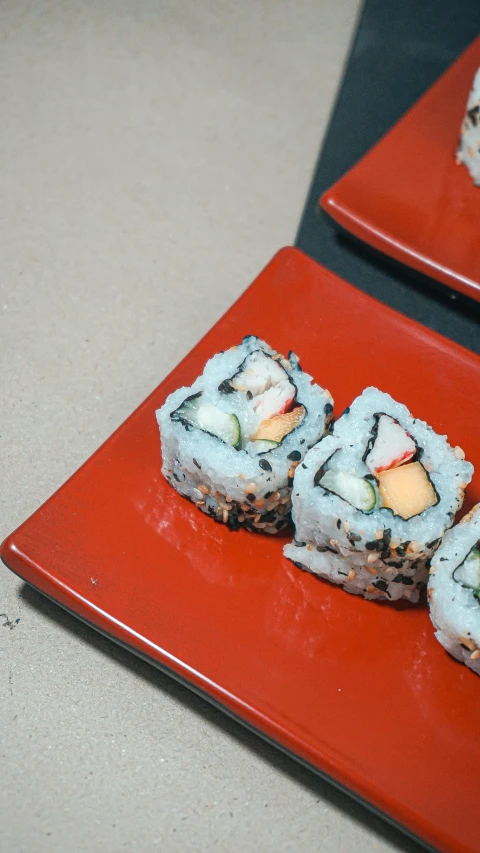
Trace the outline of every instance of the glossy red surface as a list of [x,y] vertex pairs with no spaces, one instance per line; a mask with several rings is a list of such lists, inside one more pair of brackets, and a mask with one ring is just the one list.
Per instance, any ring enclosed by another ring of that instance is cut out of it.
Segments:
[[348,172],[321,196],[321,204],[328,214],[344,228],[375,248],[406,264],[475,299],[480,300],[480,187],[475,187],[466,168],[455,164],[455,155],[461,123],[475,72],[480,65],[480,36],[387,134]]
[[[261,732],[332,777],[441,850],[468,853],[478,851],[478,791],[480,787],[480,739],[478,735],[479,678],[452,660],[435,640],[425,606],[399,609],[362,600],[298,570],[281,555],[284,539],[231,531],[212,521],[175,493],[160,474],[160,449],[154,411],[174,388],[192,382],[210,355],[239,341],[247,332],[260,335],[280,350],[296,349],[304,367],[333,392],[337,414],[369,383],[389,391],[466,450],[468,458],[480,466],[480,401],[477,394],[480,358],[381,305],[291,248],[282,250],[223,318],[101,448],[39,510],[3,543],[1,556],[16,573],[94,625],[182,677]],[[479,479],[476,474],[465,507],[480,499]]]

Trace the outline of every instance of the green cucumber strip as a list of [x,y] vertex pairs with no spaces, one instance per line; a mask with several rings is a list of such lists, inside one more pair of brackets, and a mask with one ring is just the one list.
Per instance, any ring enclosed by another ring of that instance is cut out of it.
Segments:
[[225,413],[209,403],[202,403],[199,407],[197,413],[197,424],[199,428],[216,436],[226,443],[234,447],[238,446],[241,441],[241,436],[240,425],[238,419],[235,415]]
[[371,482],[363,478],[361,478],[347,472],[327,470],[319,482],[319,485],[350,503],[353,507],[367,513],[372,511],[376,504],[376,495],[375,490]]
[[207,402],[203,402],[200,397],[187,399],[173,414],[177,420],[181,420],[214,436],[237,449],[241,447],[241,432],[239,420],[234,414],[225,413],[214,405]]
[[240,423],[237,417],[233,413],[230,417],[236,422],[235,427],[237,439],[233,446],[237,450],[241,449],[242,443],[242,439]]

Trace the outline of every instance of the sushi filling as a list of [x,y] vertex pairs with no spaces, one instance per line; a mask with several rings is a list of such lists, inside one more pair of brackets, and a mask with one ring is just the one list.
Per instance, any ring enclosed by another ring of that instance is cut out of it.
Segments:
[[374,425],[362,459],[370,473],[362,477],[351,472],[338,469],[332,461],[335,454],[320,468],[315,477],[315,484],[336,495],[361,512],[370,513],[376,508],[385,509],[407,520],[419,514],[438,503],[439,498],[424,466],[418,461],[422,451],[411,436],[397,420],[384,413],[375,413],[374,418]]
[[209,434],[238,449],[241,445],[241,432],[238,418],[233,414],[225,413],[210,403],[203,401],[201,393],[188,397],[178,409],[170,415],[172,420],[182,422],[187,428],[197,428]]
[[334,494],[341,498],[355,508],[363,512],[368,513],[374,509],[377,501],[375,488],[369,476],[363,478],[349,472],[329,467],[332,460],[338,451],[335,451],[326,461],[317,472],[314,478],[314,485],[322,487],[326,492]]
[[463,560],[453,573],[453,580],[464,588],[472,590],[475,599],[480,603],[480,539],[471,549]]
[[[306,407],[296,402],[297,389],[287,372],[291,364],[281,356],[271,356],[260,350],[254,350],[243,362],[236,374],[221,383],[218,389],[221,396],[221,406],[205,401],[201,393],[187,398],[178,409],[171,413],[171,419],[182,423],[188,428],[200,429],[238,450],[244,449],[251,455],[263,454],[278,447],[286,436],[301,424],[306,414]],[[224,411],[224,403],[232,411]]]
[[412,437],[400,424],[397,420],[384,413],[376,413],[374,417],[374,423],[363,459],[371,474],[375,475],[381,472],[403,464],[418,455],[416,443]]

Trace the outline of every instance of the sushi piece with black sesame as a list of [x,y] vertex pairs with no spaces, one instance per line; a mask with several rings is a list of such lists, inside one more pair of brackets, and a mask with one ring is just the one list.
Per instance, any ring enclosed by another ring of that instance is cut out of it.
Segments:
[[216,355],[207,363],[202,375],[190,387],[181,388],[171,394],[157,414],[162,446],[163,474],[179,493],[191,500],[199,509],[235,531],[240,527],[275,535],[288,524],[294,473],[309,447],[327,433],[333,414],[333,402],[330,393],[314,383],[311,377],[301,370],[297,356],[290,352],[288,359],[257,337],[247,336],[240,344]]
[[326,436],[306,454],[304,462],[295,469],[292,514],[296,539],[306,544],[302,549],[288,544],[283,551],[292,561],[299,561],[312,572],[343,586],[349,592],[363,594],[366,598],[389,601],[404,598],[415,603],[427,580],[429,563],[462,503],[465,489],[472,477],[474,467],[466,461],[461,447],[450,447],[445,436],[439,435],[426,423],[413,417],[405,406],[377,389],[368,387],[336,421],[332,434]]
[[460,139],[456,156],[457,163],[465,165],[469,172],[475,186],[480,186],[480,67],[475,76],[466,107],[466,111],[462,123],[460,131]]
[[433,557],[431,563],[427,595],[431,619],[436,631],[435,636],[444,648],[455,658],[480,675],[480,504],[477,504],[459,523],[445,534],[441,545]]

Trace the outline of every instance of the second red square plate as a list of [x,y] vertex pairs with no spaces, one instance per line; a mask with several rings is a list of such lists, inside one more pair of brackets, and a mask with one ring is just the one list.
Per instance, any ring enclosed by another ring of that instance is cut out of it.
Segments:
[[[478,735],[479,678],[449,657],[435,639],[425,605],[402,609],[364,601],[295,568],[282,554],[284,539],[231,531],[207,518],[169,486],[160,474],[160,448],[155,411],[174,388],[191,383],[211,355],[240,341],[246,333],[258,334],[280,350],[294,349],[301,355],[303,367],[333,392],[338,413],[368,384],[383,388],[464,448],[470,461],[480,466],[479,358],[366,296],[291,248],[280,252],[249,289],[184,360],[111,437],[32,517],[5,541],[0,552],[5,563],[22,578],[94,626],[183,680],[249,725],[441,851],[478,852],[478,792],[480,788],[480,739]],[[478,474],[470,487],[465,509],[480,498]]]
[[348,172],[323,194],[321,204],[328,214],[344,228],[374,248],[459,291],[480,301],[480,187],[475,187],[465,167],[456,165],[455,153],[459,138],[460,127],[475,72],[480,65],[480,36],[387,134]]

